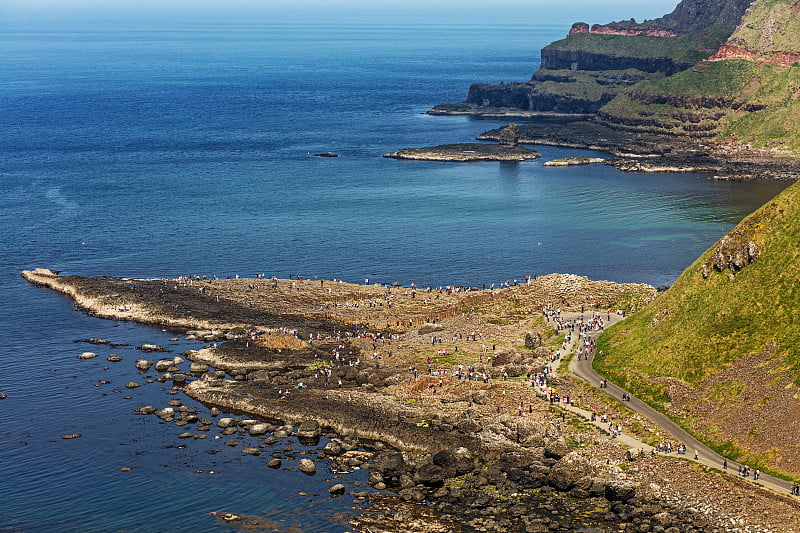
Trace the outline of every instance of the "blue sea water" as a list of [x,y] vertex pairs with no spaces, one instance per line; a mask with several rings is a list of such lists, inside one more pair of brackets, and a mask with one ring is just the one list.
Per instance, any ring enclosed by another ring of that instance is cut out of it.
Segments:
[[[26,20],[0,21],[0,283],[3,375],[0,428],[0,528],[24,531],[108,531],[219,530],[209,511],[251,513],[308,531],[345,531],[328,516],[348,508],[351,501],[329,499],[325,472],[311,479],[296,472],[267,470],[263,458],[246,457],[220,439],[179,441],[180,428],[132,412],[143,404],[164,405],[171,398],[157,382],[129,391],[123,384],[143,378],[132,364],[141,354],[131,347],[144,343],[168,344],[176,353],[196,345],[170,341],[172,334],[130,324],[103,321],[75,312],[66,298],[28,285],[18,275],[24,268],[47,267],[70,274],[136,276],[292,274],[410,284],[480,284],[554,272],[574,273],[598,279],[668,285],[702,252],[742,218],[786,186],[775,182],[737,183],[714,181],[700,175],[624,174],[605,166],[546,168],[546,159],[593,152],[539,146],[543,159],[519,164],[406,162],[380,157],[401,147],[465,142],[505,121],[424,115],[436,103],[462,101],[471,82],[526,81],[538,66],[538,49],[566,32],[562,24],[272,22],[267,18],[218,21],[214,19],[161,23],[134,21],[63,25]],[[112,348],[72,342],[94,337],[132,346]],[[75,356],[90,349],[102,357],[82,362]],[[124,356],[124,362],[108,363],[104,358],[111,352]],[[317,158],[313,153],[338,152],[339,158]],[[69,432],[83,435],[75,440],[60,439]]]

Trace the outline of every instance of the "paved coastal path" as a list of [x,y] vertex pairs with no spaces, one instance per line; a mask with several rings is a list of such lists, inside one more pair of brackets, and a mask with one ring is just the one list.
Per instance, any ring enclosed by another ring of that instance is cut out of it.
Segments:
[[[593,351],[590,356],[578,359],[577,355],[572,357],[569,366],[569,371],[576,376],[602,391],[633,411],[647,417],[678,441],[686,445],[686,453],[682,458],[700,463],[738,476],[739,467],[744,465],[725,458],[702,443],[688,433],[665,415],[659,412],[611,382],[606,382],[606,387],[600,388],[600,384],[603,379],[591,366],[595,355]],[[785,494],[790,492],[792,483],[761,472],[757,480],[753,480],[754,469],[750,468],[749,478],[755,483]],[[576,327],[566,348],[562,353],[567,354],[581,347],[584,340],[595,341],[602,331],[589,330],[580,338]],[[627,446],[650,453],[653,448],[623,433],[615,437]],[[582,313],[572,312],[559,315],[565,320],[574,320],[579,322],[592,317],[591,312]],[[623,319],[621,315],[601,313],[605,328]],[[565,406],[570,410],[590,421],[591,412],[573,406]],[[608,432],[608,424],[598,421],[592,423],[603,431]],[[561,359],[558,359],[553,366],[556,373]],[[628,400],[623,401],[623,394],[627,395]]]

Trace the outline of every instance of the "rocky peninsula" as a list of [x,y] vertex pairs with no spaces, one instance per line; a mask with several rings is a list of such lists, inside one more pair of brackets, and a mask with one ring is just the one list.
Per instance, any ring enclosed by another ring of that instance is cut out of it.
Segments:
[[390,154],[385,154],[384,157],[397,159],[451,162],[477,162],[486,161],[517,162],[536,159],[542,155],[538,152],[524,147],[499,144],[477,143],[462,143],[442,145],[424,148],[406,148]]
[[[318,456],[343,470],[367,463],[370,483],[379,492],[368,495],[373,509],[351,520],[353,527],[365,531],[571,531],[586,527],[601,531],[783,531],[798,518],[798,502],[743,479],[659,453],[641,453],[670,438],[652,424],[568,373],[565,362],[590,350],[588,345],[601,328],[656,297],[653,287],[588,280],[580,276],[554,274],[494,288],[360,285],[325,280],[252,278],[220,280],[189,276],[173,279],[84,278],[39,270],[23,272],[27,281],[68,295],[82,311],[109,319],[130,320],[171,329],[208,345],[159,362],[140,360],[162,374],[157,379],[211,407],[211,417],[223,410],[247,416],[224,416],[214,424],[224,434],[247,432],[276,440],[292,434],[307,446],[316,446],[321,436],[331,439]],[[172,399],[169,407],[143,406],[140,411],[183,426],[198,424],[196,431],[209,431],[212,420],[189,412]],[[187,372],[174,368],[184,357],[192,363]],[[332,494],[348,490],[339,484],[329,487]],[[313,459],[299,470],[313,473]]]

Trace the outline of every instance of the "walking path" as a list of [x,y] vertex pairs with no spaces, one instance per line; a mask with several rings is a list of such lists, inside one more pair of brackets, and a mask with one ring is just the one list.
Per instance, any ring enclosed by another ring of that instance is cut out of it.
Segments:
[[[574,375],[604,392],[633,411],[647,417],[669,434],[678,442],[682,442],[686,447],[686,453],[682,458],[700,463],[736,475],[743,464],[728,460],[692,436],[670,419],[613,383],[607,381],[605,387],[601,388],[600,384],[603,379],[593,368],[594,349],[589,356],[578,359],[577,354],[571,359],[568,370]],[[790,493],[792,484],[787,481],[762,473],[754,483],[785,494]],[[586,340],[594,341],[603,330],[589,330],[580,338],[578,334],[580,328],[576,327],[576,331],[572,332],[570,340],[562,354],[566,355],[579,348],[578,342]],[[622,433],[615,438],[629,447],[641,450],[645,453],[650,453],[654,448],[626,434]],[[591,412],[571,405],[561,406],[581,416],[604,432],[608,432],[608,424],[599,421],[591,422]],[[564,313],[560,315],[564,320],[574,320],[580,322],[591,318],[591,312],[581,313]],[[616,314],[608,315],[604,313],[601,315],[605,328],[625,318]],[[553,365],[553,371],[557,372],[561,359],[557,359]],[[753,469],[751,469],[749,479],[753,479]],[[623,400],[623,394],[627,395],[628,400]]]

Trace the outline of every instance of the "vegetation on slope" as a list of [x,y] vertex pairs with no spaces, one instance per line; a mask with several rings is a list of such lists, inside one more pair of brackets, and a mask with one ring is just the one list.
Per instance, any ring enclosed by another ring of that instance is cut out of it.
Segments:
[[747,13],[745,18],[732,34],[728,42],[732,45],[760,52],[771,52],[791,50],[800,52],[800,8],[795,0],[762,0],[753,3]]
[[800,328],[790,327],[800,308],[800,185],[796,183],[741,222],[729,235],[739,243],[754,242],[760,250],[757,259],[737,272],[709,270],[705,279],[702,268],[710,263],[719,243],[707,251],[687,269],[671,288],[616,328],[611,328],[600,340],[607,354],[597,362],[597,368],[633,389],[638,387],[637,376],[646,379],[667,376],[696,385],[731,362],[773,344],[785,359],[784,368],[791,371],[800,385]]
[[699,49],[692,39],[687,37],[679,38],[615,35],[591,33],[584,34],[574,34],[550,44],[543,49],[543,54],[550,50],[584,51],[599,54],[637,58],[657,58],[668,57],[679,63],[692,64],[708,57],[710,53]]
[[785,67],[752,61],[733,59],[697,65],[691,69],[666,78],[641,83],[619,95],[601,110],[601,115],[606,121],[649,131],[700,136],[720,136],[751,144],[758,148],[773,148],[778,146],[790,150],[800,150],[800,131],[796,126],[800,121],[800,66]]
[[759,465],[795,474],[800,473],[800,450],[787,444],[796,442],[800,407],[800,328],[796,327],[800,303],[800,184],[793,185],[740,223],[737,227],[690,266],[668,291],[620,324],[608,330],[598,341],[603,354],[594,362],[597,370],[644,400],[667,413],[700,436]]
[[576,99],[604,103],[610,101],[621,88],[626,88],[649,77],[664,77],[661,73],[647,73],[634,69],[617,70],[583,71],[557,70],[540,69],[534,76],[536,83],[534,90],[535,97],[542,98],[552,97]]
[[800,51],[800,9],[794,0],[756,0],[750,7],[717,58],[741,58],[699,63],[690,69],[663,79],[652,79],[625,90],[601,109],[600,116],[609,124],[640,131],[707,137],[729,138],[759,148],[778,148],[791,152],[800,152],[800,102],[800,65],[792,60]]

